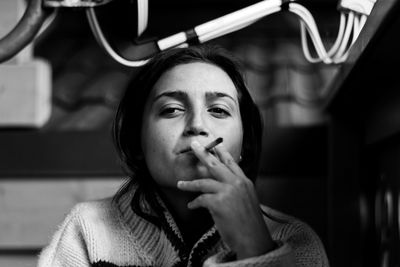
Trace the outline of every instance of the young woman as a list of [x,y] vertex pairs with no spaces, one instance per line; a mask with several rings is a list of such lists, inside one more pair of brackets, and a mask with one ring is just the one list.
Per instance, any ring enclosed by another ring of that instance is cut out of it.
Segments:
[[[259,204],[253,183],[256,178],[260,155],[262,129],[260,114],[249,93],[236,63],[226,51],[215,47],[204,46],[192,48],[179,48],[160,53],[141,69],[129,85],[117,111],[114,127],[115,142],[121,158],[130,178],[114,198],[79,204],[69,214],[49,245],[41,254],[38,266],[239,266],[329,266],[322,243],[312,229],[300,221]],[[208,145],[218,138],[223,141],[212,149]]]

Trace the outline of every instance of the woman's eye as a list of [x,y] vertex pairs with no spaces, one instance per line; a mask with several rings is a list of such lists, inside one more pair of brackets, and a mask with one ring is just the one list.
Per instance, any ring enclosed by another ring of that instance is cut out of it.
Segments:
[[168,107],[163,109],[162,109],[160,113],[160,115],[165,116],[174,116],[179,114],[185,110],[183,108],[173,107]]
[[210,108],[209,111],[210,112],[216,117],[220,118],[224,118],[230,116],[230,114],[226,109],[218,107],[212,107],[214,108]]

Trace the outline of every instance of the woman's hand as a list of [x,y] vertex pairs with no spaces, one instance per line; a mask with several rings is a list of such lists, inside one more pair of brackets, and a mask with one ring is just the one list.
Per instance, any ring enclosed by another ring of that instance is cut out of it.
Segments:
[[197,192],[203,193],[192,201],[188,203],[188,208],[193,209],[202,207],[208,209],[212,216],[218,230],[222,238],[225,242],[236,254],[238,259],[242,259],[263,254],[273,249],[275,245],[272,239],[262,216],[253,183],[248,179],[227,150],[221,144],[215,147],[218,158],[209,152],[196,141],[192,143],[192,148],[195,154],[199,159],[208,169],[212,177],[189,181],[182,181],[178,182],[178,188],[184,191]]

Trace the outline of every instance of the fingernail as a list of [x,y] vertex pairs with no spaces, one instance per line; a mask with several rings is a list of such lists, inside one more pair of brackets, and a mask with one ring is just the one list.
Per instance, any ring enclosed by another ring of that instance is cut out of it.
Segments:
[[199,148],[201,146],[199,142],[197,141],[193,141],[191,144],[192,148]]
[[189,202],[187,205],[187,206],[190,210],[193,206],[192,202]]
[[178,181],[177,183],[177,187],[182,187],[184,183],[184,181]]

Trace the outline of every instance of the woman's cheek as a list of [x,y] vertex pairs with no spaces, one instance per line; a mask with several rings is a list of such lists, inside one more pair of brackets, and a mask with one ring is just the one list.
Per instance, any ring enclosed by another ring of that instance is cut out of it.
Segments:
[[227,150],[232,156],[233,158],[238,160],[241,154],[243,138],[243,130],[241,129],[241,125],[237,124],[239,125],[235,125],[232,127],[226,127],[223,132],[222,130],[217,137],[221,137],[220,136],[224,138],[223,144]]

